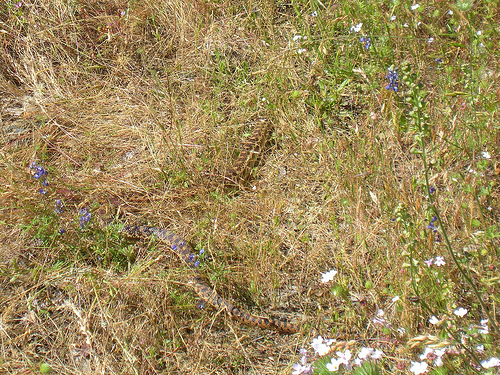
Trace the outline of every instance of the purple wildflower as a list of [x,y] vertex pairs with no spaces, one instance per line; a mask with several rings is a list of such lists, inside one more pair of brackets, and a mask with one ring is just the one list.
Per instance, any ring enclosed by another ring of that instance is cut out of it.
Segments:
[[364,36],[360,38],[360,42],[364,43],[364,47],[367,51],[371,46],[371,38],[367,37],[364,37]]
[[389,83],[385,88],[388,90],[393,90],[394,92],[398,92],[399,88],[399,80],[397,72],[397,69],[391,67],[389,68],[388,69],[388,73],[385,77],[389,79]]
[[62,199],[57,199],[55,205],[55,212],[59,214],[62,213],[63,209],[63,204],[61,200]]
[[79,221],[81,229],[84,229],[86,223],[90,221],[91,217],[91,213],[89,212],[88,212],[87,208],[84,208],[80,210],[80,216]]

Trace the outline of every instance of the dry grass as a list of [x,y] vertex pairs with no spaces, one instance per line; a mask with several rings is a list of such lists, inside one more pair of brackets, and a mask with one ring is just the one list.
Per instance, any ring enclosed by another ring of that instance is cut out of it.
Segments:
[[[426,222],[425,197],[416,182],[422,169],[421,159],[408,151],[414,145],[412,135],[398,131],[392,120],[404,115],[395,97],[381,88],[384,75],[357,68],[342,52],[349,42],[323,38],[314,48],[326,57],[311,62],[297,52],[292,37],[303,30],[348,29],[352,22],[334,6],[323,9],[328,28],[313,19],[304,4],[300,20],[291,4],[267,1],[229,2],[155,2],[150,5],[117,1],[35,1],[0,6],[0,80],[2,128],[0,218],[2,225],[0,256],[0,370],[9,373],[37,373],[41,362],[48,363],[57,374],[188,374],[288,374],[300,348],[308,345],[319,333],[355,347],[376,346],[388,354],[385,370],[394,372],[395,363],[407,363],[416,351],[405,345],[414,335],[432,333],[426,325],[427,315],[415,300],[408,274],[405,237],[393,219],[398,203],[407,206],[417,226]],[[130,244],[116,231],[120,223],[145,223],[171,229],[208,253],[201,271],[223,296],[250,312],[290,320],[302,326],[300,334],[287,336],[239,325],[221,312],[197,309],[197,299],[186,284],[190,271],[159,244]],[[470,164],[468,139],[476,136],[466,113],[452,109],[444,117],[442,107],[430,109],[432,118],[454,119],[435,132],[437,163],[443,163],[432,177],[432,185],[440,187],[444,198],[441,209],[458,248],[471,245],[475,229],[466,222],[479,215],[479,203],[447,183],[452,174]],[[241,144],[261,117],[272,123],[274,134],[248,186],[234,193],[223,189],[223,180],[237,156]],[[47,194],[38,194],[39,182],[32,178],[29,167],[33,160],[49,170]],[[323,95],[325,78],[335,87],[331,108],[321,108],[315,96]],[[422,231],[423,259],[440,254],[430,235]],[[321,273],[334,268],[340,270],[334,289],[320,283]],[[497,113],[483,109],[478,119],[491,134]],[[94,216],[85,230],[78,229],[78,211],[86,206]],[[393,326],[387,331],[371,323],[380,308]],[[472,294],[458,292],[460,305],[474,306]],[[478,275],[493,277],[486,263],[474,263]],[[394,53],[405,54],[406,40],[395,43]],[[56,198],[64,201],[64,213],[53,213]],[[341,73],[334,79],[324,77],[333,66]],[[449,285],[454,292],[465,286],[455,278]],[[455,139],[454,127],[458,124],[466,129]],[[486,144],[498,148],[498,134]],[[453,96],[455,107],[461,107],[461,96]],[[424,79],[440,79],[432,71]],[[428,99],[440,98],[437,88]],[[496,301],[488,301],[495,315]],[[497,291],[494,282],[486,294]],[[493,193],[487,202],[497,202]],[[424,63],[414,57],[416,67]]]

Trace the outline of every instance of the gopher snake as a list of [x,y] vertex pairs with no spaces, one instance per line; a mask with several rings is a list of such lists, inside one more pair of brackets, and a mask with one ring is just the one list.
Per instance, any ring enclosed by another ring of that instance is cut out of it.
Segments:
[[[271,318],[256,317],[244,311],[241,311],[232,304],[219,296],[215,290],[208,286],[200,276],[197,271],[195,276],[191,277],[189,282],[193,287],[196,293],[206,302],[218,309],[224,310],[232,317],[242,323],[251,326],[257,326],[266,329],[272,329],[284,333],[293,333],[299,331],[298,326],[292,323]],[[268,122],[261,122],[254,130],[251,136],[247,141],[243,143],[242,149],[231,171],[226,176],[226,180],[229,181],[229,185],[240,185],[248,176],[267,140],[269,129]],[[155,227],[143,226],[129,226],[124,227],[122,231],[129,236],[137,238],[149,238],[153,237],[169,246],[173,251],[177,253],[186,264],[190,266],[194,266],[194,251],[187,241],[178,235],[167,230]]]

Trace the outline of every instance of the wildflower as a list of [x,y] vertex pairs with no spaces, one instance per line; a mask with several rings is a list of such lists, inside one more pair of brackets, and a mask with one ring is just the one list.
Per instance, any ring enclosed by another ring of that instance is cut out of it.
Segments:
[[434,42],[434,38],[433,37],[429,37],[427,41],[429,44]]
[[313,373],[312,366],[310,365],[302,365],[299,363],[297,363],[292,366],[293,370],[292,375],[307,374],[311,374]]
[[410,371],[417,375],[425,373],[427,370],[428,364],[425,362],[413,362],[412,360],[411,364]]
[[193,262],[195,257],[194,254],[190,254],[188,257],[188,260],[191,262]]
[[436,222],[437,220],[437,216],[434,215],[430,221],[429,225],[426,227],[431,230],[435,233],[437,232],[438,226]]
[[487,360],[485,360],[481,361],[481,366],[483,366],[485,368],[500,367],[500,359],[495,357],[492,357]]
[[385,355],[384,352],[378,349],[374,349],[376,350],[369,356],[373,359],[380,359]]
[[433,264],[434,260],[434,258],[430,258],[432,259],[426,260],[423,262],[429,267]]
[[301,54],[307,52],[307,49],[301,48],[302,49],[298,49],[297,52],[299,54]]
[[55,208],[54,211],[59,214],[62,213],[63,209],[63,204],[61,200],[62,199],[57,199],[55,204]]
[[300,362],[293,365],[292,367],[294,370],[292,373],[293,375],[298,374],[296,375],[303,374],[312,374],[313,370],[311,365],[307,365],[307,350],[303,348],[299,350],[302,356]]
[[318,14],[317,11],[313,11],[311,14],[311,17],[317,17]]
[[430,324],[435,325],[439,323],[439,319],[436,316],[432,315],[434,316],[430,316],[432,317],[428,319],[430,320],[428,320]]
[[453,15],[453,11],[451,10],[450,10],[446,13],[449,15]]
[[437,58],[436,61],[436,62],[440,64],[441,62],[442,64],[442,59],[441,58]]
[[47,180],[44,180],[42,183],[43,186],[48,186],[49,184]]
[[83,229],[86,223],[90,221],[91,217],[91,213],[89,212],[88,212],[87,208],[84,208],[79,211],[80,215],[79,222],[81,229]]
[[338,359],[332,358],[330,363],[328,363],[327,362],[326,367],[329,371],[334,372],[338,371],[341,363],[340,363]]
[[33,176],[36,179],[40,179],[40,177],[41,177],[48,174],[48,173],[43,167],[35,165],[35,172]]
[[322,273],[322,283],[326,283],[332,280],[338,272],[337,270],[333,269],[325,273]]
[[476,349],[479,353],[483,353],[484,351],[484,345],[478,345],[475,347]]
[[368,37],[361,37],[360,40],[360,42],[364,42],[364,47],[367,51],[370,48],[371,44],[371,39]]
[[476,33],[477,37],[478,36],[482,35],[482,30],[478,30]]
[[421,6],[417,3],[411,6],[411,10],[415,10],[419,8]]
[[65,233],[65,229],[61,228],[60,230],[59,228],[59,234],[61,234]]
[[176,246],[175,244],[171,246],[171,249],[176,252],[177,252],[177,248],[178,250],[177,245]]
[[201,309],[205,308],[204,307],[204,303],[205,303],[203,299],[200,299],[198,302],[198,303],[197,307]]
[[389,326],[391,324],[384,318],[385,312],[381,309],[380,308],[377,312],[377,317],[373,318],[372,320],[373,324],[380,324],[385,326]]
[[339,362],[347,366],[349,366],[349,362],[352,356],[352,355],[349,349],[347,349],[344,353],[337,351],[336,353],[339,358],[338,359]]
[[483,151],[482,154],[481,154],[484,159],[490,159],[491,157],[491,156],[487,151]]
[[423,354],[419,356],[421,360],[425,360],[425,359],[434,361],[434,365],[439,367],[443,365],[442,358],[442,356],[446,353],[446,349],[434,349],[427,347],[426,347]]
[[200,261],[195,261],[194,265],[195,267],[199,267],[200,263]]
[[361,30],[363,23],[361,23],[351,26],[350,31],[353,32],[359,32]]
[[302,38],[302,36],[300,35],[296,35],[291,39],[295,42],[299,42]]
[[431,195],[435,193],[436,190],[434,186],[433,188],[432,185],[429,189],[429,191]]
[[396,18],[395,14],[394,16],[393,14],[389,19],[390,21],[394,21]]
[[401,299],[400,298],[399,296],[398,296],[396,296],[392,298],[391,300],[392,302],[396,302]]
[[48,191],[42,188],[40,188],[39,191],[40,194],[46,194],[47,192]]
[[313,341],[311,345],[315,351],[319,356],[323,356],[329,353],[331,344],[337,340],[333,339],[328,339],[324,340],[321,336],[316,337],[318,338],[313,339]]
[[19,2],[15,4],[16,9],[17,8],[20,8],[22,6],[22,2]]
[[396,92],[398,92],[398,86],[399,84],[397,70],[391,67],[389,68],[388,69],[388,73],[386,77],[387,78],[389,79],[389,83],[385,88],[388,90],[392,90]]
[[468,310],[466,308],[460,307],[456,309],[452,312],[456,315],[460,317],[461,317],[465,316],[468,312]]
[[200,255],[204,254],[205,250],[202,248],[201,250],[200,248],[199,255]]
[[487,334],[489,333],[488,324],[487,326],[488,320],[489,319],[484,319],[480,320],[481,329],[480,329],[477,331],[481,334]]
[[444,260],[444,257],[440,256],[437,256],[435,259],[435,265],[439,267],[444,265],[446,264]]
[[373,354],[374,350],[373,348],[362,347],[357,357],[363,360],[367,358],[371,355]]

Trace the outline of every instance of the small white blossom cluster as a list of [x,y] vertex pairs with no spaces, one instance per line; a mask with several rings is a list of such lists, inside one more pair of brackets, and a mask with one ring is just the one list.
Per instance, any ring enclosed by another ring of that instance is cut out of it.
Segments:
[[424,263],[429,267],[433,264],[437,266],[438,267],[445,265],[447,263],[444,261],[444,257],[440,256],[437,256],[437,257],[429,259],[430,260],[425,260]]
[[[307,40],[307,36],[298,35],[297,33],[292,39],[296,44],[300,44],[303,41]],[[297,51],[298,54],[301,54],[306,52],[308,51],[304,48],[298,48]]]
[[[339,370],[342,364],[346,369],[350,369],[354,366],[361,366],[365,360],[377,360],[382,358],[385,354],[380,350],[367,347],[362,347],[354,360],[351,352],[348,348],[344,351],[336,351],[335,355],[333,355],[329,363],[326,364],[326,368],[330,371],[334,372]],[[334,339],[324,339],[321,335],[312,340],[311,346],[316,354],[311,358],[313,361],[320,357],[324,356],[330,353],[332,344],[337,341]],[[300,362],[295,364],[292,366],[293,370],[292,375],[308,374],[312,374],[314,370],[312,364],[307,363],[308,358],[306,349],[301,349],[300,352],[302,356]]]

